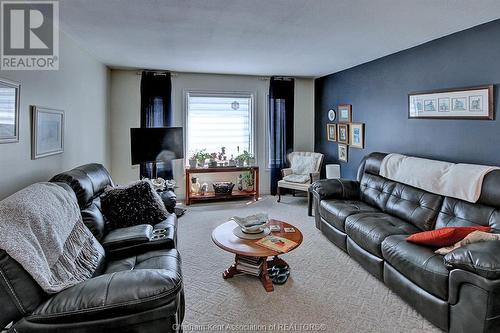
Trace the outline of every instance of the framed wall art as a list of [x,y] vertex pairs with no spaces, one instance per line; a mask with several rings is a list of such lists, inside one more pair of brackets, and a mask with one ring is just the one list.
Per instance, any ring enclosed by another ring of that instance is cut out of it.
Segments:
[[364,135],[364,131],[365,127],[363,123],[351,123],[350,126],[350,134],[349,145],[356,148],[364,148],[365,142]]
[[349,136],[349,125],[347,124],[338,124],[337,129],[337,139],[338,143],[343,144],[348,144]]
[[20,91],[20,84],[15,82],[0,78],[0,143],[10,143],[19,141],[19,125]]
[[486,85],[484,86],[439,90],[412,93],[408,95],[408,118],[463,119],[481,119],[494,120],[494,108],[493,85]]
[[352,105],[348,104],[340,104],[337,109],[338,117],[338,121],[348,123],[352,121]]
[[336,138],[337,133],[336,124],[327,124],[327,140],[330,141],[334,141],[338,140]]
[[36,159],[62,153],[64,150],[64,111],[37,106],[32,106],[32,159]]
[[331,109],[328,112],[328,119],[333,122],[336,118],[336,114],[335,110]]
[[348,146],[344,144],[339,144],[338,147],[338,157],[339,161],[346,162],[348,162]]

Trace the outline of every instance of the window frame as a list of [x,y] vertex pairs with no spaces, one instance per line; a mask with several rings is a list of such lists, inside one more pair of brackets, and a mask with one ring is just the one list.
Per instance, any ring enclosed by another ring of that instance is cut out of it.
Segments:
[[257,120],[256,115],[255,96],[255,92],[249,91],[235,91],[213,90],[190,90],[184,90],[184,97],[183,102],[185,131],[184,132],[184,141],[185,161],[185,165],[189,165],[189,141],[188,129],[189,119],[189,101],[190,97],[218,97],[241,98],[250,98],[250,112],[249,116],[250,130],[250,152],[255,158],[256,163],[258,166],[258,155],[256,139],[256,124]]

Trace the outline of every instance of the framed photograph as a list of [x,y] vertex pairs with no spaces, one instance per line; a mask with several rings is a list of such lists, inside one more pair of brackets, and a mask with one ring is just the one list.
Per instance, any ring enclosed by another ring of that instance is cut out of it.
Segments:
[[364,129],[365,127],[363,123],[353,123],[351,124],[350,125],[350,134],[349,145],[356,148],[364,148]]
[[346,162],[348,162],[348,146],[344,144],[339,144],[338,147],[338,157],[339,161]]
[[494,106],[493,85],[484,85],[486,86],[471,87],[410,93],[408,96],[408,118],[463,119],[481,119],[494,120]]
[[32,106],[32,159],[36,159],[62,153],[64,150],[64,111],[37,106]]
[[352,121],[352,105],[348,104],[341,104],[339,105],[338,106],[337,112],[338,114],[338,121],[341,122],[346,122],[348,123]]
[[19,125],[20,91],[20,84],[15,82],[0,78],[0,143],[11,143],[19,141]]
[[347,124],[338,124],[337,129],[337,139],[338,143],[343,144],[348,144],[349,136],[349,125]]
[[338,140],[336,138],[337,133],[336,124],[327,124],[327,140],[330,141],[334,141]]

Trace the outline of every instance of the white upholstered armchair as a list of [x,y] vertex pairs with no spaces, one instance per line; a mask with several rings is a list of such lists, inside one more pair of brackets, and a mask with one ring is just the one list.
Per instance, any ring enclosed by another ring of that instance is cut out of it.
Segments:
[[310,186],[314,181],[319,180],[321,167],[323,160],[323,154],[311,152],[293,152],[288,155],[288,160],[290,164],[290,168],[282,169],[282,179],[278,183],[278,202],[281,202],[281,188],[290,189],[294,191],[304,191],[308,193],[309,207],[309,211],[311,206],[310,197],[308,190]]

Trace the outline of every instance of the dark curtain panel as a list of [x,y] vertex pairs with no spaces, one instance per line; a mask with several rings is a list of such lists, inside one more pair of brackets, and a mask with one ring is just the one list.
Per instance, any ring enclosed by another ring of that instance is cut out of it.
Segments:
[[[153,72],[143,71],[141,81],[141,127],[145,128],[156,127],[170,127],[172,123],[171,90],[171,77],[170,73],[158,72]],[[157,162],[157,177],[161,177],[165,179],[173,179],[172,162]],[[145,177],[152,178],[152,163],[141,164],[140,171],[140,178]]]
[[271,178],[271,186],[270,191],[273,196],[277,193],[277,184],[281,177],[281,170],[287,167],[288,162],[286,157],[288,153],[292,152],[293,148],[294,112],[294,79],[290,78],[280,78],[272,77],[270,81],[269,98],[269,143]]

